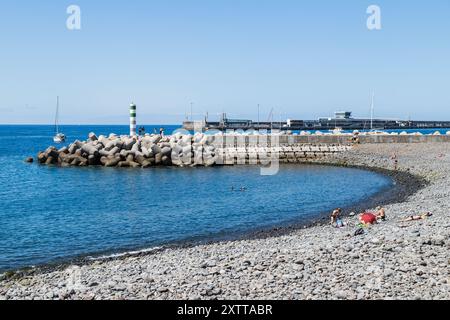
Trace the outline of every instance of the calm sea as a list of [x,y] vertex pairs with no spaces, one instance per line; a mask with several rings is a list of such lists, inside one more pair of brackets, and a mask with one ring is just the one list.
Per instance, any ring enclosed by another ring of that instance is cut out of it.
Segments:
[[[121,169],[109,168],[62,168],[25,164],[23,160],[52,145],[53,126],[0,126],[0,271],[66,260],[81,256],[120,252],[162,245],[187,240],[204,240],[236,232],[241,233],[296,221],[338,206],[346,206],[355,203],[392,184],[390,179],[374,173],[354,169],[314,166],[292,165],[282,166],[278,175],[268,177],[260,175],[257,167],[184,168]],[[68,140],[85,139],[91,130],[99,134],[126,134],[127,126],[62,126],[62,131],[68,136]],[[246,192],[232,191],[232,186],[236,190],[246,186]],[[148,132],[161,126],[145,126]],[[166,126],[167,134],[177,127]]]

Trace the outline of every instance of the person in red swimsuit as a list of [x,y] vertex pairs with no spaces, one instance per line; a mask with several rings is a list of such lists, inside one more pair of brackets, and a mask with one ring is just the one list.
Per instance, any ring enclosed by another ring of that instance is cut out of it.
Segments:
[[359,216],[359,220],[362,224],[366,225],[370,225],[378,223],[377,222],[377,217],[375,214],[368,212],[364,213],[363,213]]

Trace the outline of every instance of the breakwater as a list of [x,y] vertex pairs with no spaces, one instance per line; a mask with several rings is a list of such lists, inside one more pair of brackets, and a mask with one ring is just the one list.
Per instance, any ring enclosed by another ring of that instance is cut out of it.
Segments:
[[350,149],[351,145],[290,143],[290,141],[282,142],[284,137],[275,135],[271,136],[236,136],[208,135],[200,133],[192,135],[183,135],[178,133],[171,136],[149,135],[142,137],[119,136],[112,134],[107,137],[90,133],[86,141],[76,141],[68,146],[58,149],[53,146],[44,151],[38,153],[38,160],[40,164],[66,166],[92,166],[146,168],[154,166],[201,166],[254,164],[269,165],[274,161],[279,161],[283,163],[292,163],[299,162],[305,159],[322,157]]
[[356,144],[413,143],[423,143],[450,142],[450,134],[435,134],[425,135],[416,133],[410,134],[378,134],[364,133],[356,135],[352,134],[340,134],[262,135],[220,134],[212,135],[197,133],[193,135],[177,133],[171,136],[147,135],[142,137],[132,136],[118,136],[114,134],[107,136],[101,136],[91,133],[86,141],[77,140],[68,146],[58,149],[53,146],[39,153],[37,159],[40,164],[67,166],[92,166],[146,168],[154,166],[176,166],[181,167],[190,166],[237,165],[269,165],[274,162],[287,163],[296,163],[328,156],[350,150]]

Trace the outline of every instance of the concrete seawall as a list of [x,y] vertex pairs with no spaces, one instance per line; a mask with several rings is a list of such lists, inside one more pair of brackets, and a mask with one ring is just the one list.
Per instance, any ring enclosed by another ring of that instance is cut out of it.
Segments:
[[[244,136],[227,136],[223,138],[223,142],[215,142],[224,146],[216,150],[217,157],[216,164],[232,165],[255,164],[269,164],[274,161],[278,161],[281,163],[297,163],[329,156],[337,153],[346,152],[354,147],[353,135],[287,135],[273,136],[269,138],[266,136]],[[441,143],[450,142],[450,135],[359,135],[359,144],[384,144],[407,143]]]
[[298,163],[308,159],[315,159],[350,150],[353,147],[345,145],[328,145],[306,144],[298,145],[283,146],[283,145],[267,147],[258,146],[240,147],[236,147],[228,146],[224,148],[217,149],[217,155],[216,164],[225,165],[234,165],[257,164],[268,165],[275,161],[282,163]]
[[[398,143],[441,143],[450,142],[450,135],[388,135],[360,135],[358,136],[360,144]],[[303,144],[352,145],[352,135],[281,135],[277,138],[279,145],[288,146]],[[243,141],[246,146],[254,144],[255,136],[239,136],[233,137],[227,136],[225,144],[226,146],[241,145]],[[268,139],[269,145],[271,139]]]

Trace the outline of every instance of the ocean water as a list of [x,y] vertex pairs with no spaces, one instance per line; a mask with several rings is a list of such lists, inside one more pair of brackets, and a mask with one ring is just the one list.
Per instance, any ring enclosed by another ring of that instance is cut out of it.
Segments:
[[[379,191],[392,185],[392,180],[381,175],[361,170],[318,166],[292,165],[282,166],[278,175],[268,177],[259,175],[259,167],[173,168],[133,169],[107,168],[67,168],[49,167],[23,163],[24,157],[31,156],[53,144],[53,126],[0,126],[0,271],[67,260],[81,256],[114,253],[163,245],[188,240],[202,240],[276,226],[303,219],[338,206],[344,207],[360,201]],[[84,139],[91,130],[98,134],[127,133],[127,126],[63,126],[62,131],[68,136],[68,140]],[[232,186],[237,190],[246,186],[246,192],[232,191]],[[168,133],[177,127],[165,127]]]

